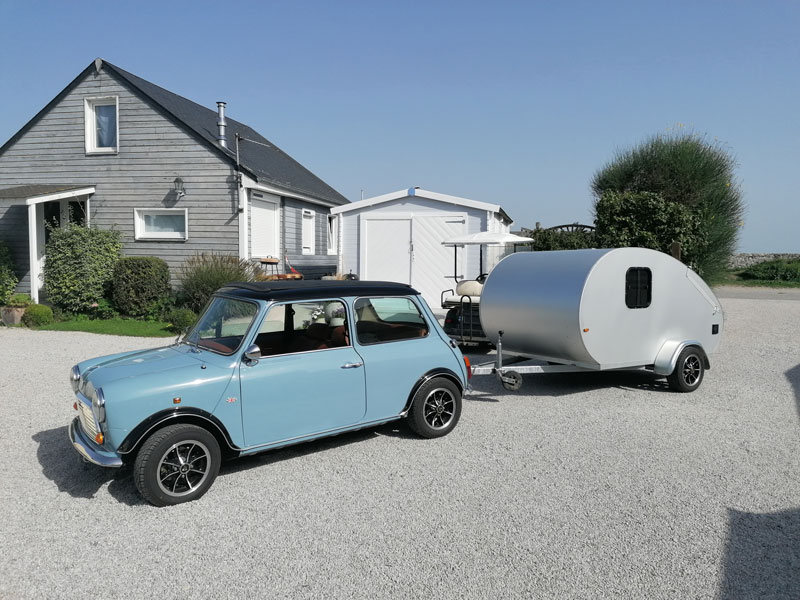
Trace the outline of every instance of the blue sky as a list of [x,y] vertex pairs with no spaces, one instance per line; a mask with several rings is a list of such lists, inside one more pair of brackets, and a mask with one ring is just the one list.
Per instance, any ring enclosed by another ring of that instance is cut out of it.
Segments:
[[0,47],[0,139],[5,142],[97,56],[212,109],[218,99],[228,101],[228,115],[250,125],[353,201],[413,186],[502,205],[521,227],[591,221],[590,177],[617,151],[655,134],[683,128],[722,142],[739,162],[737,174],[748,209],[738,249],[751,252],[800,252],[800,212],[796,178],[800,157],[800,3],[791,1],[601,2],[413,2],[178,2],[52,2],[0,0],[0,21],[4,24]]

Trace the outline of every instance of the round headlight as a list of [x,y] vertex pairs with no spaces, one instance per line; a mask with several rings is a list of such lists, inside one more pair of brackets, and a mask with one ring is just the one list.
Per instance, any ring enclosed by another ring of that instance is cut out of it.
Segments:
[[92,406],[93,412],[99,424],[105,422],[105,401],[102,389],[101,388],[97,388],[92,395]]
[[74,393],[77,391],[80,383],[81,374],[79,369],[77,365],[72,367],[70,374],[70,382]]

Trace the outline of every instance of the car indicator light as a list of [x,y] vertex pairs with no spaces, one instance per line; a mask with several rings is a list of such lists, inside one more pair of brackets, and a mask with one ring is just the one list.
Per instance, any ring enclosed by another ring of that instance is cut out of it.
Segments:
[[182,399],[180,398],[182,397],[174,397],[172,400],[173,404],[180,404]]
[[464,356],[463,359],[466,367],[467,375],[468,380],[472,378],[472,372],[471,365],[470,361],[468,357]]
[[103,433],[99,432],[95,435],[95,440],[97,444],[102,445],[104,441],[104,437]]

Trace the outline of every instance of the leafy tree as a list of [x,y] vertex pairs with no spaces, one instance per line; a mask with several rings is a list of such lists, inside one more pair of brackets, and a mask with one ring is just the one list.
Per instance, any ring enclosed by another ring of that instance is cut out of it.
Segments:
[[647,192],[633,193],[606,192],[595,205],[596,229],[595,233],[597,245],[602,248],[617,247],[643,247],[670,253],[672,242],[680,242],[683,261],[691,266],[696,267],[698,249],[701,245],[700,228],[700,219],[690,208],[676,202],[667,202],[660,195]]
[[653,136],[636,147],[618,152],[614,159],[595,174],[591,186],[596,199],[595,212],[597,217],[597,205],[607,192],[630,193],[649,192],[659,195],[664,202],[680,204],[691,212],[698,220],[698,247],[692,251],[694,266],[706,278],[726,269],[728,259],[735,249],[744,209],[740,188],[734,180],[735,159],[717,143],[711,143],[702,137],[692,133]]

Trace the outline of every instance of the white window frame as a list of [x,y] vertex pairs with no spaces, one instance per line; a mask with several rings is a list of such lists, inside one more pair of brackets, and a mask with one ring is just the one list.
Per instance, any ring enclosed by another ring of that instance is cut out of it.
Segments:
[[309,209],[302,209],[301,214],[301,253],[304,255],[314,255],[316,251],[315,241],[316,233],[316,215],[314,211]]
[[327,255],[336,255],[338,252],[338,232],[339,220],[336,215],[327,215]]
[[[134,228],[135,240],[180,241],[188,240],[189,236],[188,209],[160,208],[146,209],[142,208],[134,209]],[[176,214],[181,212],[184,216],[185,225],[183,234],[176,232],[145,232],[144,216],[150,214]]]
[[[85,98],[85,148],[87,154],[116,154],[119,150],[119,140],[120,136],[119,125],[119,96],[106,96],[104,97],[97,97]],[[116,128],[116,143],[114,147],[97,147],[96,142],[96,116],[95,107],[110,105],[115,106]]]

